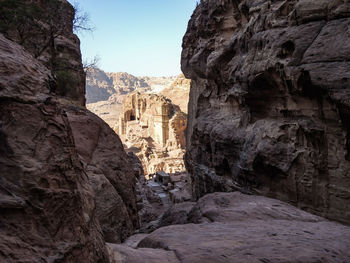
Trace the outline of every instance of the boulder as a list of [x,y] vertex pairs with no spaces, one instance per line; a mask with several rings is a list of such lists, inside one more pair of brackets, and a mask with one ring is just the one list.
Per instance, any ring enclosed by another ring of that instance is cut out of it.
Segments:
[[135,253],[140,252],[139,248],[162,249],[166,251],[174,251],[180,262],[188,263],[223,262],[269,262],[273,263],[282,262],[347,262],[350,258],[349,245],[350,247],[350,228],[345,226],[308,213],[280,201],[264,197],[246,195],[238,192],[232,193],[221,193],[209,194],[199,200],[192,210],[188,222],[198,222],[199,224],[192,223],[162,227],[147,236],[139,243]]

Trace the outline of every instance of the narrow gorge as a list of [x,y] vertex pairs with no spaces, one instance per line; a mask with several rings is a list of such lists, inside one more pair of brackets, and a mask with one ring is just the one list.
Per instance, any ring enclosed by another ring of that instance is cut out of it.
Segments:
[[350,262],[350,2],[346,0],[200,0],[189,21],[182,43],[181,68],[183,75],[168,77],[137,76],[123,72],[106,72],[96,67],[83,68],[79,37],[73,31],[77,22],[77,8],[65,0],[0,0],[0,263],[209,263],[214,262],[253,263],[311,263]]

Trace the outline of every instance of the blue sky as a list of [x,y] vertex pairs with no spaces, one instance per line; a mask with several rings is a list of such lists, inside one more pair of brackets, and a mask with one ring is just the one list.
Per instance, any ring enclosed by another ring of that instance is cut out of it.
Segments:
[[80,33],[81,47],[83,58],[92,58],[97,54],[100,58],[99,67],[103,70],[109,72],[127,72],[137,76],[167,76],[180,74],[180,59],[182,38],[186,30],[188,21],[196,5],[197,0],[79,0],[68,0],[72,3],[78,3],[81,8],[89,14],[92,23],[96,30],[92,33]]

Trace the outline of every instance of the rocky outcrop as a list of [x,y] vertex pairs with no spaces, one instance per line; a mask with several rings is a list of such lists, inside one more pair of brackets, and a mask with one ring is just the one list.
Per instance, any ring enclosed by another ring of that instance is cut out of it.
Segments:
[[350,36],[349,32],[350,20],[349,5],[347,1],[324,1],[302,0],[296,1],[202,0],[192,16],[183,40],[182,69],[186,77],[191,79],[187,141],[186,166],[193,178],[193,192],[198,198],[209,192],[240,190],[261,194],[280,199],[317,214],[350,224],[350,176],[349,146],[350,100]]
[[[280,201],[260,196],[247,195],[237,192],[233,193],[219,193],[209,194],[199,200],[188,214],[182,216],[187,220],[187,224],[174,225],[160,228],[146,236],[137,237],[132,246],[126,245],[109,246],[118,262],[143,262],[142,255],[151,262],[189,262],[193,263],[218,262],[298,262],[302,263],[317,262],[347,262],[350,258],[350,253],[348,248],[350,244],[350,228],[313,215]],[[178,214],[179,206],[174,211],[174,224]],[[187,208],[183,207],[185,213]],[[194,205],[188,202],[189,206]]]
[[[125,72],[105,72],[98,68],[88,68],[86,76],[86,99],[88,104],[95,103],[101,101],[107,101],[113,94],[117,98],[119,103],[123,103],[124,96],[134,91],[154,93],[159,93],[166,89],[171,93],[170,88],[176,89],[175,93],[177,93],[177,89],[182,89],[184,94],[189,92],[189,80],[186,80],[183,75],[175,77],[174,76],[170,77],[137,77]],[[179,100],[179,104],[183,104],[183,100]]]
[[[31,55],[51,71],[49,87],[51,93],[69,99],[82,106],[85,105],[85,74],[82,66],[80,48],[80,42],[78,38],[72,31],[75,12],[72,6],[65,1],[60,0],[48,1],[41,0],[31,1],[27,0],[23,1],[15,1],[3,0],[2,3],[0,23],[1,32],[6,38],[18,43]],[[53,16],[53,10],[57,11]]]
[[169,173],[182,172],[184,171],[183,157],[185,145],[185,132],[187,120],[185,115],[181,111],[178,106],[172,104],[170,100],[162,96],[154,94],[142,94],[137,92],[128,95],[123,102],[123,111],[120,117],[116,131],[122,139],[128,150],[134,152],[140,159],[143,165],[144,171],[146,175],[150,174],[154,174],[158,171],[164,171]]
[[[37,55],[35,48],[45,46],[45,31],[50,25],[45,25],[46,19],[40,24],[40,17],[35,17],[36,26],[43,26],[43,36],[32,33],[41,28],[34,27],[29,37],[36,39],[26,38],[22,46],[17,43],[18,37],[12,27],[0,34],[0,223],[0,262],[110,262],[105,242],[122,242],[138,226],[135,189],[135,176],[130,160],[116,134],[103,121],[83,107],[84,101],[84,82],[80,82],[80,78],[84,79],[79,48],[79,41],[72,31],[73,7],[66,1],[49,1],[58,5],[59,9],[49,9],[46,1],[27,1],[11,2],[13,9],[18,4],[28,5],[20,8],[37,8],[55,20],[57,15],[65,28],[52,38],[49,47]],[[64,79],[55,65],[62,62],[62,56],[65,62],[64,72],[75,79]],[[31,46],[32,41],[36,43],[35,47]]]
[[131,159],[124,151],[121,141],[109,126],[93,114],[84,109],[84,110],[68,112],[67,115],[69,123],[73,136],[78,156],[91,185],[94,190],[95,196],[96,215],[102,228],[104,239],[108,242],[120,243],[128,237],[138,225],[138,218],[136,204],[136,181],[134,168],[131,164]]
[[177,203],[171,206],[162,216],[159,226],[162,227],[171,225],[175,225],[184,224],[188,223],[188,215],[191,211],[196,203],[192,202],[184,202],[180,203]]

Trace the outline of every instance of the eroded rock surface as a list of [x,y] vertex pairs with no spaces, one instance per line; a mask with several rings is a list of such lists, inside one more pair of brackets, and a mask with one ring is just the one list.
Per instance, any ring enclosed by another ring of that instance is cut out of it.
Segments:
[[187,143],[186,166],[193,178],[193,192],[198,198],[209,192],[241,190],[265,195],[287,201],[311,212],[350,224],[350,163],[349,159],[350,87],[350,12],[349,1],[314,1],[310,0],[290,1],[252,1],[248,0],[232,1],[203,0],[194,13],[189,23],[187,32],[183,40],[182,69],[186,77],[192,79],[189,107],[189,120],[187,132]]
[[[0,262],[110,262],[105,241],[120,242],[126,239],[138,225],[134,172],[129,158],[123,149],[122,143],[112,129],[99,118],[84,108],[84,82],[79,81],[85,78],[82,67],[78,40],[72,31],[73,8],[67,1],[49,1],[62,7],[55,9],[46,9],[48,1],[16,1],[21,4],[38,5],[55,20],[57,15],[64,22],[59,36],[52,38],[49,46],[38,55],[35,48],[39,46],[44,47],[46,25],[37,18],[38,27],[43,26],[43,35],[38,36],[34,34],[22,46],[16,43],[18,39],[11,30],[0,34],[0,200]],[[61,54],[65,59],[65,71],[68,75],[77,77],[63,82],[60,76],[60,68],[54,64],[64,62],[56,54]],[[38,46],[30,46],[34,41]]]
[[[134,241],[128,244],[112,247],[116,255],[123,258],[118,262],[133,262],[127,260],[136,257],[134,262],[140,262],[140,254],[146,257],[152,255],[154,260],[160,260],[164,253],[156,253],[160,250],[165,251],[167,256],[164,260],[172,262],[196,263],[211,262],[298,262],[302,263],[317,262],[347,262],[350,258],[350,253],[348,249],[350,242],[350,228],[341,224],[332,222],[304,211],[280,201],[260,196],[247,195],[237,192],[232,193],[219,193],[209,194],[202,198],[195,204],[188,203],[185,207],[183,218],[187,218],[187,224],[172,225],[160,228],[147,236],[135,236]],[[176,259],[168,257],[171,251],[176,255]],[[175,210],[183,210],[179,207],[174,210],[175,219],[178,215]],[[189,213],[185,212],[187,210],[186,206],[193,207]]]

